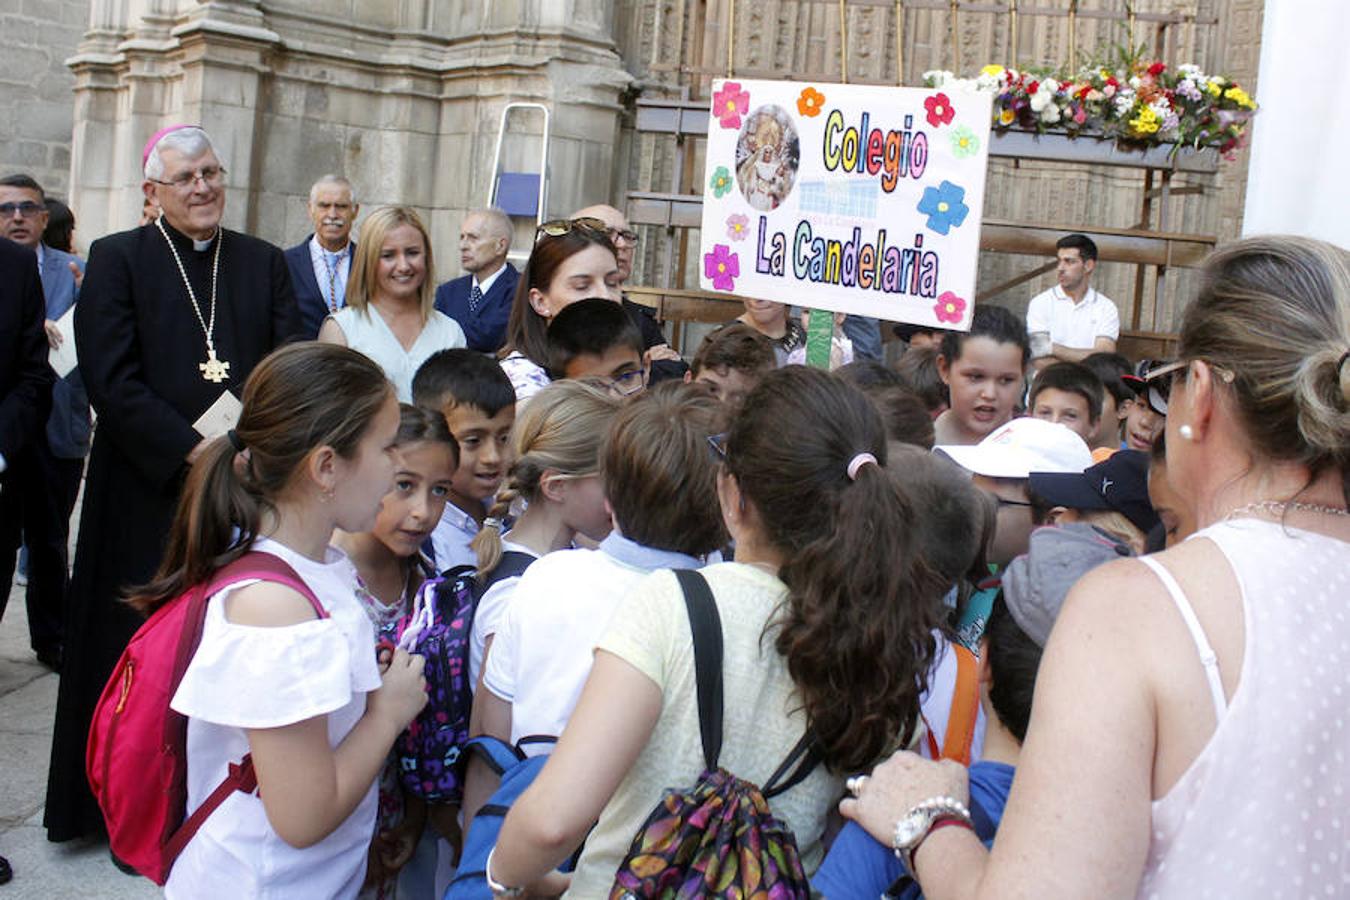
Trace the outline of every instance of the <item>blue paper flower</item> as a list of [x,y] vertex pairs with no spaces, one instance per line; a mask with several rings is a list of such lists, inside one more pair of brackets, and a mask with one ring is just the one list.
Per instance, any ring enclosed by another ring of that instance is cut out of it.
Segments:
[[945,180],[939,186],[926,188],[917,207],[918,212],[928,215],[927,227],[940,235],[946,235],[952,226],[961,226],[970,210],[964,202],[964,188]]

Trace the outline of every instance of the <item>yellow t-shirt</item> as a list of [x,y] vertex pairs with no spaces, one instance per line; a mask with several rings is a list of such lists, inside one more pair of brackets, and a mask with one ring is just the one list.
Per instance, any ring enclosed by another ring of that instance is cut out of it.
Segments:
[[[663,697],[661,716],[648,743],[602,813],[595,829],[590,833],[567,895],[576,898],[607,897],[617,868],[637,832],[667,789],[692,787],[703,769],[691,633],[682,592],[672,572],[660,571],[648,576],[616,610],[608,632],[598,646],[638,668],[660,687]],[[775,577],[748,564],[722,563],[702,569],[717,603],[723,632],[724,727],[719,765],[736,775],[762,787],[804,734],[805,720],[785,661],[773,647],[773,634],[764,632],[786,595],[786,587]],[[794,831],[807,873],[813,873],[822,859],[821,839],[827,814],[842,793],[842,781],[819,765],[805,781],[769,801],[771,811]]]

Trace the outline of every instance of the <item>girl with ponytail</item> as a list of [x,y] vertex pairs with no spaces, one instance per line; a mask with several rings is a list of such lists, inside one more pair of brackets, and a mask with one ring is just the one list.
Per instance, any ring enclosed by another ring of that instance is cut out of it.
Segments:
[[425,703],[421,658],[397,651],[382,672],[375,659],[372,629],[359,602],[354,567],[329,541],[334,529],[369,531],[390,484],[399,412],[392,388],[377,365],[348,348],[311,342],[285,346],[261,361],[245,384],[242,414],[234,431],[210,444],[193,466],[180,501],[165,558],[153,581],[135,592],[132,603],[150,611],[251,550],[272,554],[289,565],[318,598],[327,615],[321,619],[303,594],[275,582],[259,581],[221,591],[209,598],[201,641],[170,704],[187,718],[188,809],[190,815],[243,756],[251,752],[260,790],[255,794],[234,793],[208,818],[177,859],[165,888],[166,897],[355,897],[361,886],[376,810],[376,780],[394,740]]
[[[481,529],[469,546],[477,556],[479,584],[487,587],[475,613],[471,643],[470,673],[473,684],[478,685],[494,633],[522,572],[532,560],[559,549],[570,547],[578,533],[596,542],[608,535],[611,525],[599,479],[599,454],[602,441],[620,401],[601,389],[579,381],[563,381],[543,389],[519,415],[512,430],[513,464]],[[501,529],[519,500],[526,507],[505,536]],[[503,553],[515,553],[518,564],[508,567],[503,561]]]
[[[900,481],[886,471],[887,443],[883,422],[871,401],[853,386],[816,369],[789,367],[769,373],[748,396],[730,432],[708,441],[722,462],[716,482],[723,520],[736,545],[736,561],[702,569],[721,619],[723,671],[723,739],[719,764],[743,779],[762,785],[809,729],[822,763],[804,780],[769,801],[770,811],[793,831],[808,875],[820,864],[826,817],[843,790],[843,777],[912,739],[944,609],[945,585],[921,562],[916,512]],[[590,675],[550,761],[509,812],[488,869],[491,881],[504,886],[529,885],[544,875],[586,839],[569,891],[576,896],[606,896],[636,832],[669,787],[694,783],[704,768],[690,626],[681,589],[673,573],[662,571],[648,576],[619,604],[595,652]]]

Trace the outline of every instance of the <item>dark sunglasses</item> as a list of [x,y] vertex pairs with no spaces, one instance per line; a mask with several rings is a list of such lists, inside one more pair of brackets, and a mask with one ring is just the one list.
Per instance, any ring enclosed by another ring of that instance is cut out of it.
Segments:
[[716,460],[723,462],[727,462],[727,455],[726,444],[729,434],[727,431],[719,434],[709,435],[706,439],[708,444],[714,454]]

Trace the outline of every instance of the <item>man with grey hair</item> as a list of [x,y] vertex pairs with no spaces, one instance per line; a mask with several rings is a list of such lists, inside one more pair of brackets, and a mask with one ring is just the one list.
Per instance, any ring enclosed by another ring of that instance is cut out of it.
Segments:
[[324,319],[345,306],[345,292],[355,247],[351,239],[352,229],[360,207],[355,201],[351,183],[341,175],[326,174],[313,183],[307,208],[315,230],[301,243],[286,250],[285,255],[298,305],[303,333],[306,338],[315,339]]
[[437,286],[435,308],[459,323],[465,334],[469,349],[494,354],[502,345],[520,273],[506,261],[513,234],[512,222],[505,213],[495,208],[471,210],[462,221],[459,244],[461,267],[467,274]]
[[72,578],[44,822],[54,842],[100,832],[104,825],[85,778],[85,750],[92,710],[123,648],[143,620],[120,597],[128,586],[147,583],[160,563],[184,477],[209,441],[229,426],[250,371],[275,347],[298,334],[298,315],[282,250],[256,238],[222,228],[226,172],[207,134],[197,126],[176,126],[152,136],[143,153],[143,191],[162,211],[154,222],[97,240],[91,247],[73,328],[80,366],[98,422],[91,450]]

